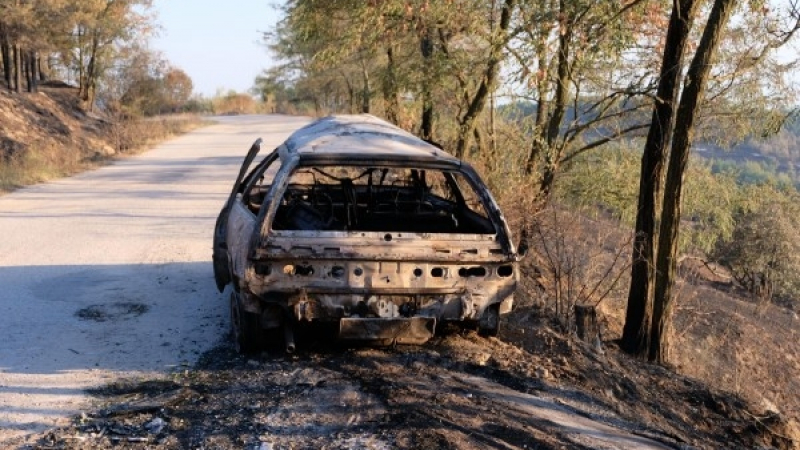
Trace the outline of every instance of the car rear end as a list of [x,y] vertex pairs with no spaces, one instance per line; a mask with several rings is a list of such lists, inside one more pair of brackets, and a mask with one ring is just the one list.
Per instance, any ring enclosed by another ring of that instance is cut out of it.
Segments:
[[455,322],[477,327],[487,334],[497,333],[499,315],[510,311],[518,278],[516,255],[505,223],[495,203],[475,172],[461,161],[391,160],[349,156],[318,158],[299,155],[266,202],[268,206],[246,277],[248,289],[262,305],[263,324],[279,324],[281,316],[294,322],[337,322],[341,339],[371,340],[420,344],[431,337],[441,322]]

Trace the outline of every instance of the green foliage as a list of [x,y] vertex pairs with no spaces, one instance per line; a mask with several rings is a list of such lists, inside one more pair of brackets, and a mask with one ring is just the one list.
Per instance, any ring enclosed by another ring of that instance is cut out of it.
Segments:
[[[585,155],[575,160],[564,173],[557,185],[556,196],[564,202],[596,213],[602,211],[632,226],[636,217],[635,209],[638,192],[638,172],[642,153],[636,149],[619,145],[597,153]],[[734,226],[733,215],[740,197],[739,189],[733,176],[712,173],[710,165],[699,159],[692,159],[685,178],[681,247],[684,251],[709,252],[718,240],[730,238]]]
[[729,239],[734,230],[734,220],[733,216],[742,195],[741,190],[734,177],[724,174],[714,174],[707,162],[699,158],[693,158],[684,176],[683,198],[682,231],[680,235],[680,248],[685,250],[699,251],[705,254],[711,251],[719,240]]
[[211,100],[206,98],[200,94],[193,94],[189,99],[184,106],[184,110],[188,113],[199,114],[213,114],[213,104]]
[[589,209],[600,208],[626,224],[632,224],[635,218],[635,208],[638,189],[638,168],[641,154],[632,148],[620,145],[606,150],[601,153],[587,154],[575,160],[565,171],[558,183],[556,193],[557,197],[573,205]]
[[264,112],[271,113],[296,114],[310,115],[314,113],[314,102],[307,96],[305,96],[288,81],[283,78],[283,71],[274,68],[266,70],[256,78],[255,83],[250,93],[260,98]]
[[770,159],[761,161],[749,160],[742,162],[720,159],[713,159],[710,163],[712,173],[734,177],[739,184],[749,184],[760,185],[765,184],[772,185],[782,188],[787,188],[800,185],[800,179],[797,178],[795,172],[790,165],[788,171],[782,171],[775,160]]
[[[774,165],[751,163],[740,167],[733,163],[707,162],[697,157],[691,161],[685,177],[680,244],[682,251],[708,255],[730,269],[739,283],[755,295],[800,299],[800,196],[787,180],[774,173]],[[635,218],[635,207],[638,190],[637,169],[641,155],[638,150],[619,146],[600,153],[585,156],[574,161],[561,178],[555,194],[560,200],[589,212],[604,212],[631,226]]]
[[730,238],[718,242],[713,254],[716,260],[728,268],[739,283],[754,295],[763,300],[769,300],[775,297],[780,299],[797,301],[800,297],[800,197],[794,189],[781,189],[768,185],[749,185],[744,188],[741,205],[735,216],[735,227]]
[[125,48],[121,55],[125,57],[114,68],[108,72],[99,94],[109,111],[127,116],[151,116],[170,113],[189,112],[188,105],[192,94],[193,84],[191,78],[182,70],[172,66],[157,53],[138,45]]

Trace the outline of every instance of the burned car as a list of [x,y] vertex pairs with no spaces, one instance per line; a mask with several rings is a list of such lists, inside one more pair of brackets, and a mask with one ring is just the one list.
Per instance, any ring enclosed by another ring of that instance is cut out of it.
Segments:
[[294,330],[299,323],[336,325],[339,338],[394,343],[423,343],[433,335],[439,323],[450,321],[474,327],[486,335],[497,334],[500,315],[511,310],[518,279],[518,256],[502,213],[476,172],[468,164],[401,129],[370,115],[344,115],[322,118],[296,131],[284,143],[256,163],[262,142],[258,139],[247,154],[231,193],[218,218],[214,236],[213,258],[215,277],[220,292],[228,286],[234,340],[239,351],[255,350],[267,330],[282,331],[288,352],[294,349]]

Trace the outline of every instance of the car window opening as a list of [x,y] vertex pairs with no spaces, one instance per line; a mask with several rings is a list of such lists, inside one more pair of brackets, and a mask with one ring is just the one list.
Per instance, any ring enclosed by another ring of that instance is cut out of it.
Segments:
[[292,174],[277,210],[272,226],[276,230],[359,231],[483,234],[495,234],[494,227],[480,198],[462,174],[455,172],[406,168],[371,168],[344,166],[328,166],[319,168],[300,167]]

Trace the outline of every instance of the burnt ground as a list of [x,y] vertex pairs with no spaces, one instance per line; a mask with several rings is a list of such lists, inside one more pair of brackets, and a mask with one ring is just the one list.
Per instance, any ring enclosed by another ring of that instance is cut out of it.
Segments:
[[58,449],[191,448],[216,449],[387,449],[391,448],[428,449],[523,449],[672,448],[690,449],[745,448],[792,448],[791,430],[781,415],[752,411],[741,397],[706,387],[703,383],[659,367],[634,361],[619,352],[611,341],[598,349],[564,335],[536,305],[521,305],[506,319],[500,338],[483,338],[472,332],[449,328],[425,345],[379,348],[331,344],[327,336],[312,336],[300,342],[300,349],[292,356],[273,350],[250,356],[238,356],[227,342],[203,356],[198,365],[158,380],[132,380],[108,386],[94,392],[99,407],[76,418],[72,425],[18,443],[20,448]]

